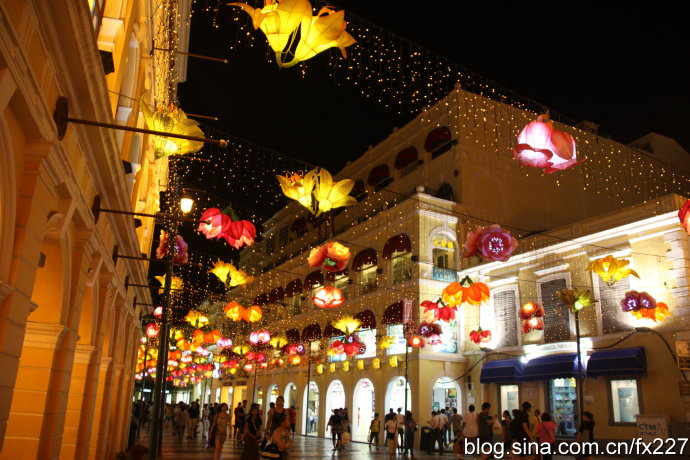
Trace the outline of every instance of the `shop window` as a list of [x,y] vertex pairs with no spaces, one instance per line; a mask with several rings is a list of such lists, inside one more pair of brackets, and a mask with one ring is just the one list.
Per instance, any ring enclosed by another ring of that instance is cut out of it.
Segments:
[[577,428],[576,423],[577,399],[576,380],[573,378],[560,378],[549,381],[551,385],[550,390],[551,414],[554,421],[558,424],[557,433],[569,435],[574,435]]
[[570,329],[570,314],[568,308],[561,303],[556,295],[556,291],[567,288],[566,278],[559,278],[547,282],[541,283],[540,287],[542,304],[545,310],[544,323],[544,342],[547,343],[566,341],[570,340],[571,336]]
[[[630,290],[630,278],[624,278],[610,286],[598,279],[597,281],[599,298],[601,311],[602,331],[605,334],[611,334],[625,331],[627,328],[621,317],[622,312],[620,305],[620,300],[625,297],[625,293]],[[593,276],[598,277],[598,275],[593,274]]]
[[355,333],[367,347],[365,353],[356,356],[356,358],[361,359],[368,358],[376,356],[376,329],[369,329],[367,330],[361,330]]
[[519,392],[518,385],[500,385],[499,389],[500,405],[500,414],[507,410],[512,414],[512,410],[520,408],[519,397]]
[[406,340],[404,336],[402,323],[388,326],[387,336],[395,337],[394,344],[390,346],[387,350],[387,355],[392,355],[405,353]]
[[640,400],[638,386],[638,381],[634,379],[628,380],[611,380],[610,385],[613,421],[615,423],[636,423],[636,415],[640,414]]
[[377,288],[377,280],[376,265],[361,271],[360,278],[360,291],[362,295],[375,291]]
[[496,324],[495,328],[498,333],[499,340],[498,347],[513,347],[518,345],[518,331],[516,307],[516,291],[512,290],[497,293],[493,296],[495,320]]
[[350,279],[344,275],[340,275],[334,282],[334,287],[335,287],[341,290],[343,297],[347,300],[350,296]]
[[397,284],[412,279],[412,270],[411,253],[403,253],[398,255],[394,254],[391,262],[392,266],[393,284]]
[[456,319],[449,322],[441,321],[437,323],[441,325],[442,332],[441,337],[442,344],[438,345],[431,345],[431,351],[435,353],[458,353],[458,323]]
[[[347,355],[344,353],[340,354],[329,354],[329,362],[341,362],[346,360]],[[329,348],[336,341],[343,341],[345,337],[343,336],[340,336],[336,337],[332,337],[329,342]]]

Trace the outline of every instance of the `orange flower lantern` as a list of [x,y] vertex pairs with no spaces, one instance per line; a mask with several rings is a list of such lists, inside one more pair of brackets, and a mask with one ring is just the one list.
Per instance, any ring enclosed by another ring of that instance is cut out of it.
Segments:
[[317,290],[315,295],[312,300],[317,307],[325,309],[332,308],[336,308],[344,304],[345,300],[342,295],[342,291],[336,287],[330,286],[326,286]]
[[663,302],[657,302],[655,308],[642,308],[636,311],[634,310],[630,312],[638,319],[649,319],[655,322],[660,321],[664,321],[671,316],[670,310],[667,305]]
[[232,301],[224,307],[225,316],[234,321],[238,321],[243,320],[251,323],[260,321],[263,315],[262,307],[255,305],[245,309],[242,305],[234,301]]
[[[490,298],[490,290],[486,284],[479,282],[472,282],[468,275],[460,282],[452,282],[443,290],[441,299],[447,306],[459,306],[465,303],[472,305],[478,306]],[[467,288],[463,285],[467,283]]]
[[350,250],[338,242],[331,242],[319,247],[313,248],[308,258],[308,264],[312,267],[321,267],[326,270],[336,272],[344,270],[346,268],[351,256]]
[[299,355],[292,355],[291,357],[290,355],[289,361],[291,365],[298,365],[301,363],[301,359]]

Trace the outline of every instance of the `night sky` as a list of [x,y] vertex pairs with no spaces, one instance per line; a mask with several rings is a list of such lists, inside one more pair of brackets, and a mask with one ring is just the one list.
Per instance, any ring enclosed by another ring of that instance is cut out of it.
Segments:
[[[402,36],[573,119],[590,120],[601,125],[600,133],[626,143],[653,131],[674,138],[690,151],[690,101],[688,59],[688,31],[681,12],[656,2],[642,6],[580,2],[539,4],[516,1],[506,6],[498,2],[430,2],[354,1],[338,0],[335,5]],[[255,32],[257,47],[240,46],[231,52],[237,33],[235,17],[246,20],[244,12],[213,0],[197,0],[192,21],[189,52],[230,59],[229,65],[189,58],[187,81],[180,86],[179,101],[187,112],[218,116],[220,122],[202,122],[297,158],[334,169],[363,154],[367,147],[384,139],[394,127],[403,125],[412,115],[400,116],[379,104],[364,99],[353,85],[336,86],[328,74],[328,56],[319,56],[307,63],[305,77],[299,68],[280,70],[269,59],[263,33]]]

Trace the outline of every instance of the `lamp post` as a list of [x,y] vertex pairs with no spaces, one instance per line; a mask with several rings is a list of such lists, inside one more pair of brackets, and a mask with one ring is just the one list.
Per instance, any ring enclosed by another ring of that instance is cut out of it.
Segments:
[[577,356],[578,376],[577,381],[578,399],[579,421],[582,422],[582,415],[584,411],[584,399],[583,377],[582,370],[581,347],[581,340],[579,320],[579,309],[574,312],[575,323],[576,341]]

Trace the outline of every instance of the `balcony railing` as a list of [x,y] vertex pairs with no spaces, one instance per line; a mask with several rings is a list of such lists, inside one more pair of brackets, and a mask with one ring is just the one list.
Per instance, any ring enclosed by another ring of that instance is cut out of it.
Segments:
[[432,278],[439,281],[450,282],[458,281],[457,274],[456,270],[438,267],[433,267]]

